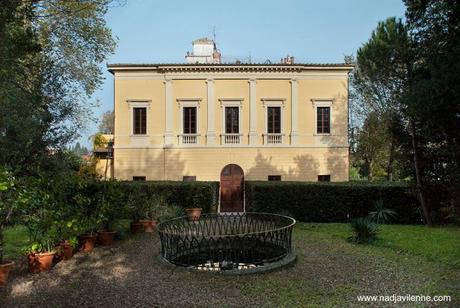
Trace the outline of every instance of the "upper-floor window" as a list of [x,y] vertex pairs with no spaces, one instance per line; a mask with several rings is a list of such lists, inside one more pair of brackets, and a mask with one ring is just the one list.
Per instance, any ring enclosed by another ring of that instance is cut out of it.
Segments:
[[267,107],[267,133],[270,134],[280,134],[281,132],[281,107],[275,106],[277,107]]
[[228,134],[239,134],[239,107],[235,107],[231,106],[233,107],[225,107],[225,133]]
[[236,145],[241,143],[241,136],[242,138],[240,123],[242,103],[242,99],[238,99],[220,98],[221,105],[222,109],[222,122],[223,120],[221,139],[221,144]]
[[138,135],[145,135],[147,132],[147,122],[146,124],[147,118],[147,108],[145,107],[134,107],[133,110],[133,134]]
[[318,135],[319,134],[329,134],[330,132],[330,107],[318,107],[320,106],[316,107],[316,117],[317,124],[316,126]]
[[183,107],[183,134],[196,134],[197,132],[197,108],[195,107]]

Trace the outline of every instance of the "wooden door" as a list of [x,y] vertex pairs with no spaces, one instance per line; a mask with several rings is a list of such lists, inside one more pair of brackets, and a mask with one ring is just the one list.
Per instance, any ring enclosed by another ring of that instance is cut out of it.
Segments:
[[241,167],[237,165],[233,164],[229,164],[223,168],[221,172],[220,183],[220,212],[244,212],[244,173]]

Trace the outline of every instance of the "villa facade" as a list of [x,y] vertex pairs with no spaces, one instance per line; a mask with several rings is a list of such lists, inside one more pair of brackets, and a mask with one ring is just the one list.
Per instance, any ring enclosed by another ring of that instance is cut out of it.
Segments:
[[185,181],[221,181],[221,192],[226,187],[231,191],[241,191],[242,180],[259,181],[347,181],[349,162],[348,127],[348,74],[353,67],[346,64],[112,64],[107,67],[114,76],[114,104],[115,118],[112,177],[122,180]]

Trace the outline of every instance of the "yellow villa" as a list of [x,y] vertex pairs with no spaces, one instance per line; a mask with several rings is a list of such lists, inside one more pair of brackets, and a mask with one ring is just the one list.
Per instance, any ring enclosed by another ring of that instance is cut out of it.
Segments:
[[[122,180],[183,181],[221,181],[221,195],[223,189],[236,190],[243,180],[260,181],[348,181],[349,150],[348,139],[348,74],[353,67],[347,64],[309,64],[295,63],[292,57],[284,58],[280,64],[245,64],[239,63],[221,64],[219,52],[211,40],[196,40],[194,44],[194,52],[187,54],[187,64],[111,64],[107,67],[114,77],[114,104],[115,118],[112,177]],[[206,45],[211,49],[206,51],[198,44]]]

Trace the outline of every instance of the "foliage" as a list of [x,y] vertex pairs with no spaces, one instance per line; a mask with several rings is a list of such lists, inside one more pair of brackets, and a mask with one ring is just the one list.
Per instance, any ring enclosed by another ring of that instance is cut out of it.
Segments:
[[93,147],[95,148],[99,147],[103,147],[107,145],[108,141],[103,135],[102,133],[97,133],[92,137],[93,143]]
[[102,116],[101,121],[98,128],[99,132],[103,134],[113,134],[114,132],[114,111],[105,111]]
[[31,244],[27,251],[33,253],[37,253],[51,251],[54,249],[54,245],[58,240],[58,227],[56,221],[58,211],[53,205],[50,194],[44,191],[44,180],[39,178],[40,179],[29,179],[26,185],[27,187],[24,194],[24,204],[21,208],[22,211],[20,216],[21,222],[27,229],[27,230]]
[[2,43],[0,47],[0,94],[3,100],[0,109],[0,165],[12,168],[15,174],[36,175],[41,170],[46,170],[42,163],[47,161],[52,153],[65,147],[67,143],[78,137],[78,132],[87,123],[91,105],[88,101],[90,96],[102,82],[102,68],[98,65],[115,49],[115,43],[105,21],[104,16],[111,1],[102,0],[88,1],[61,1],[57,0],[19,1],[8,0],[2,2],[2,9],[0,13],[0,35]]
[[373,222],[365,218],[358,218],[351,221],[350,226],[353,235],[349,237],[349,240],[355,243],[361,244],[364,243],[368,243],[372,242],[377,239],[378,232],[378,225]]
[[154,194],[146,201],[145,212],[145,218],[151,220],[155,220],[160,223],[167,220],[183,215],[184,209],[180,207],[173,205],[168,205],[166,196],[162,195],[158,195]]
[[115,221],[119,218],[121,218],[121,214],[122,208],[119,200],[123,198],[122,190],[121,192],[116,185],[111,185],[112,181],[104,181],[102,184],[102,190],[96,195],[98,196],[95,200],[95,205],[93,206],[97,208],[98,216],[98,223],[100,227],[105,230],[113,230]]
[[372,181],[378,173],[386,168],[385,162],[387,161],[388,151],[390,141],[386,132],[386,128],[385,123],[380,120],[376,112],[371,112],[366,118],[362,127],[357,134],[357,145],[355,153],[355,157],[362,160],[364,162],[363,166],[367,175],[369,181]]
[[203,208],[203,212],[209,212],[212,206],[217,203],[218,193],[218,183],[214,182],[135,182],[112,182],[111,185],[116,185],[126,198],[118,200],[123,204],[128,200],[127,202],[140,209],[140,220],[146,211],[145,205],[151,198],[161,196],[166,199],[166,203],[169,206],[175,205],[183,209],[191,207],[199,207]]
[[400,223],[421,223],[421,218],[418,212],[418,203],[410,188],[404,184],[390,183],[371,184],[366,182],[330,183],[272,182],[251,182],[247,181],[245,189],[246,195],[246,211],[278,213],[279,211],[284,210],[292,214],[295,219],[306,222],[343,222],[353,218],[364,217],[372,210],[375,202],[381,199],[391,209],[398,213],[395,222]]
[[81,156],[89,154],[89,149],[88,151],[87,147],[80,145],[80,144],[78,141],[74,146],[69,148],[69,150],[75,154],[77,156],[81,157]]
[[3,260],[3,231],[5,227],[10,220],[14,210],[15,210],[17,203],[18,202],[14,199],[18,197],[16,193],[15,180],[11,173],[6,170],[0,169],[0,265]]
[[351,78],[351,104],[352,118],[358,118],[362,127],[357,129],[357,151],[352,151],[356,156],[353,163],[359,166],[362,161],[362,171],[372,180],[375,172],[379,172],[376,168],[384,171],[387,179],[391,181],[394,177],[399,178],[402,170],[395,169],[400,167],[400,150],[396,142],[398,131],[394,130],[396,124],[401,118],[401,97],[404,91],[405,78],[407,77],[407,65],[406,61],[408,49],[410,42],[407,30],[402,20],[393,17],[379,23],[368,41],[357,51],[356,66]]
[[370,221],[379,224],[383,223],[384,224],[390,223],[396,216],[397,215],[395,211],[391,209],[386,208],[384,204],[383,200],[380,199],[375,202],[375,209],[368,214]]
[[439,0],[405,0],[407,26],[413,42],[412,54],[413,60],[406,93],[403,102],[407,114],[413,119],[415,140],[418,149],[419,159],[420,186],[424,193],[428,195],[428,200],[437,198],[440,190],[444,192],[443,198],[437,200],[437,204],[430,203],[431,207],[452,207],[456,208],[458,218],[460,211],[460,123],[459,119],[460,107],[458,100],[460,93],[460,77],[458,73],[460,69],[459,55],[460,51],[460,5],[459,1]]

